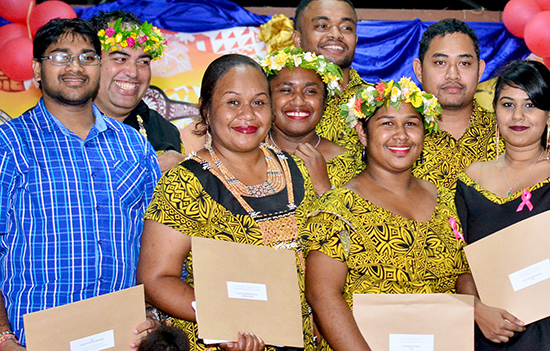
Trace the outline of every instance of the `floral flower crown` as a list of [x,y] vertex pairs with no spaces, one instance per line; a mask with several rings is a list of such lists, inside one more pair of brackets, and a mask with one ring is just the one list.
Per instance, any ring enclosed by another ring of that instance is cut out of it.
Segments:
[[436,97],[419,89],[417,85],[408,78],[404,77],[397,82],[392,80],[388,82],[382,81],[375,85],[361,87],[356,92],[355,96],[350,99],[348,103],[345,103],[340,106],[341,114],[352,128],[356,125],[359,118],[363,119],[367,119],[372,116],[378,107],[392,105],[399,111],[402,102],[411,104],[414,109],[423,115],[425,130],[429,133],[433,131],[439,131],[438,122],[438,116],[442,113],[442,108]]
[[338,81],[342,80],[342,75],[340,67],[328,61],[321,55],[317,56],[315,53],[307,52],[300,48],[287,47],[283,49],[269,54],[263,59],[260,59],[260,64],[264,69],[268,76],[274,75],[286,67],[290,68],[299,67],[316,71],[326,85],[329,96],[333,96],[340,93]]
[[113,52],[119,49],[117,46],[134,48],[143,47],[145,52],[149,52],[153,60],[160,59],[167,47],[165,39],[160,30],[149,23],[145,22],[140,26],[136,24],[131,26],[127,25],[122,25],[122,18],[120,18],[111,26],[110,24],[106,29],[102,29],[97,33],[102,46],[102,50],[107,51],[112,48]]

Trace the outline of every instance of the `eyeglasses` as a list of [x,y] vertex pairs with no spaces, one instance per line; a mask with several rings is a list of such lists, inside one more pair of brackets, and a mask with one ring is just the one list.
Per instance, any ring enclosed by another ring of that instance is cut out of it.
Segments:
[[78,57],[78,60],[81,66],[96,66],[100,64],[100,56],[92,52],[84,53],[77,55],[72,55],[65,53],[61,52],[57,52],[46,57],[42,57],[41,60],[49,59],[52,65],[67,66],[71,65],[73,58]]

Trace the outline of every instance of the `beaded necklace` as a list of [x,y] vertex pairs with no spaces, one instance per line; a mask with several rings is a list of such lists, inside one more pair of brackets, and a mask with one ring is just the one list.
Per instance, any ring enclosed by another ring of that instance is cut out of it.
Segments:
[[[287,189],[288,201],[287,207],[290,211],[295,209],[293,186],[289,168],[287,158],[282,152],[274,150],[281,165],[282,173],[277,163],[268,149],[265,144],[261,144],[260,149],[264,154],[267,165],[267,177],[272,186],[277,192],[283,189],[286,184]],[[260,211],[256,211],[243,199],[243,195],[246,196],[250,195],[249,191],[243,183],[231,174],[227,168],[223,164],[214,151],[212,145],[207,142],[206,147],[213,161],[222,174],[221,176],[213,169],[211,169],[239,202],[244,209],[256,220],[260,214]]]

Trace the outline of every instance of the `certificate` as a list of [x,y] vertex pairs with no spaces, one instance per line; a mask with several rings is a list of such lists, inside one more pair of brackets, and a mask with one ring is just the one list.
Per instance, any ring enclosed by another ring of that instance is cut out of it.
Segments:
[[195,288],[196,312],[199,336],[202,339],[225,340],[236,340],[239,331],[253,332],[264,340],[265,344],[295,347],[303,347],[303,337],[300,296],[295,252],[291,250],[278,250],[268,247],[242,244],[197,237],[192,237],[193,272]]
[[550,251],[550,236],[547,231],[550,226],[550,211],[546,211],[512,225],[466,246],[465,251],[480,298],[484,304],[506,310],[527,324],[550,316]]
[[353,314],[357,324],[364,338],[373,351],[474,351],[474,297],[470,295],[446,294],[354,294],[353,301]]
[[130,344],[138,337],[132,332],[138,325],[146,320],[145,313],[145,305],[143,284],[135,287],[53,308],[24,315],[24,323],[26,339],[26,347],[28,351],[87,351],[116,350],[130,350]]

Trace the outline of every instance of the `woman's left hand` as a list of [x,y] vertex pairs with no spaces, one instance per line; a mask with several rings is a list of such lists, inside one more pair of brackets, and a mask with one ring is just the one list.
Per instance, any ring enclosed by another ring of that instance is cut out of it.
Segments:
[[308,143],[298,145],[294,153],[294,155],[300,158],[304,163],[309,173],[317,195],[321,195],[331,189],[331,185],[328,174],[327,169],[326,161],[322,154]]
[[238,336],[238,340],[236,342],[222,343],[219,345],[223,348],[228,351],[262,351],[265,349],[265,345],[264,341],[253,333],[247,332],[239,332]]

